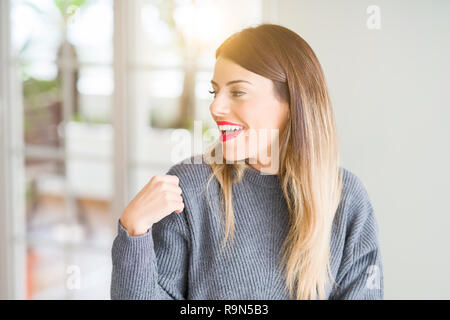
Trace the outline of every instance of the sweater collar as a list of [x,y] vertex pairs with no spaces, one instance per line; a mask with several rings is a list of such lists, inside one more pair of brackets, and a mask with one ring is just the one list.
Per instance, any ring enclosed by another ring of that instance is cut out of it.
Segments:
[[249,165],[248,165],[245,170],[244,175],[244,180],[246,180],[256,184],[268,187],[278,188],[280,185],[280,181],[277,175],[275,175],[265,174]]

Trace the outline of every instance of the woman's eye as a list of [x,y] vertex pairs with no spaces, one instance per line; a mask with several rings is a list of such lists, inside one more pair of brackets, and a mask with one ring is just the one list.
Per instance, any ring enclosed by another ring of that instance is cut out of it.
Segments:
[[[244,93],[245,95],[245,92],[239,91],[231,91],[231,92],[234,97],[238,97],[243,95]],[[215,91],[209,91],[210,94],[214,94],[214,98],[216,96],[217,92]]]
[[244,93],[245,95],[245,92],[239,91],[232,91],[233,96],[237,96],[235,97],[242,96]]

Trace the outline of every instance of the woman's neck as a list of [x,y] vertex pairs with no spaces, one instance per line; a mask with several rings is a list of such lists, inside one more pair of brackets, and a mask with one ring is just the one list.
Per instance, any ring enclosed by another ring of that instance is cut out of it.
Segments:
[[267,165],[263,165],[258,161],[255,163],[251,163],[247,162],[250,166],[259,171],[263,174],[268,175],[277,175],[279,170],[278,166],[277,165],[274,169],[272,166],[272,163],[271,163]]

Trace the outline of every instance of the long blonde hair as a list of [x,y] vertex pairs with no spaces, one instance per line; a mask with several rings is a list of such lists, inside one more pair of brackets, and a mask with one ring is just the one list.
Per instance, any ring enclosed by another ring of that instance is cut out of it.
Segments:
[[[245,29],[232,35],[224,41],[216,51],[216,58],[221,56],[231,60],[246,69],[272,80],[277,95],[282,99],[289,102],[289,117],[287,126],[280,136],[280,161],[278,175],[289,212],[289,230],[282,247],[282,263],[286,277],[286,286],[291,297],[295,299],[324,299],[326,287],[331,279],[335,282],[330,269],[330,246],[332,222],[341,197],[342,187],[342,179],[339,165],[338,142],[334,116],[322,68],[312,49],[298,34],[282,26],[270,24],[263,24]],[[215,161],[218,142],[209,148],[203,155],[213,172],[206,187],[215,176],[221,188],[221,205],[225,213],[224,218],[225,237],[222,246],[224,246],[229,236],[234,237],[234,216],[232,204],[232,184],[241,180],[249,162],[228,163],[223,159],[222,164]]]

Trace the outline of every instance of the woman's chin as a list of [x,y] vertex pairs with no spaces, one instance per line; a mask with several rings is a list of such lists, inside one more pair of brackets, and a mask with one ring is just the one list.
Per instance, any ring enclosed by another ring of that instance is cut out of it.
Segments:
[[228,152],[225,150],[223,150],[223,155],[224,159],[228,162],[235,162],[239,161],[244,162],[246,158],[245,155],[246,154],[239,155],[241,154],[237,154],[234,152]]

